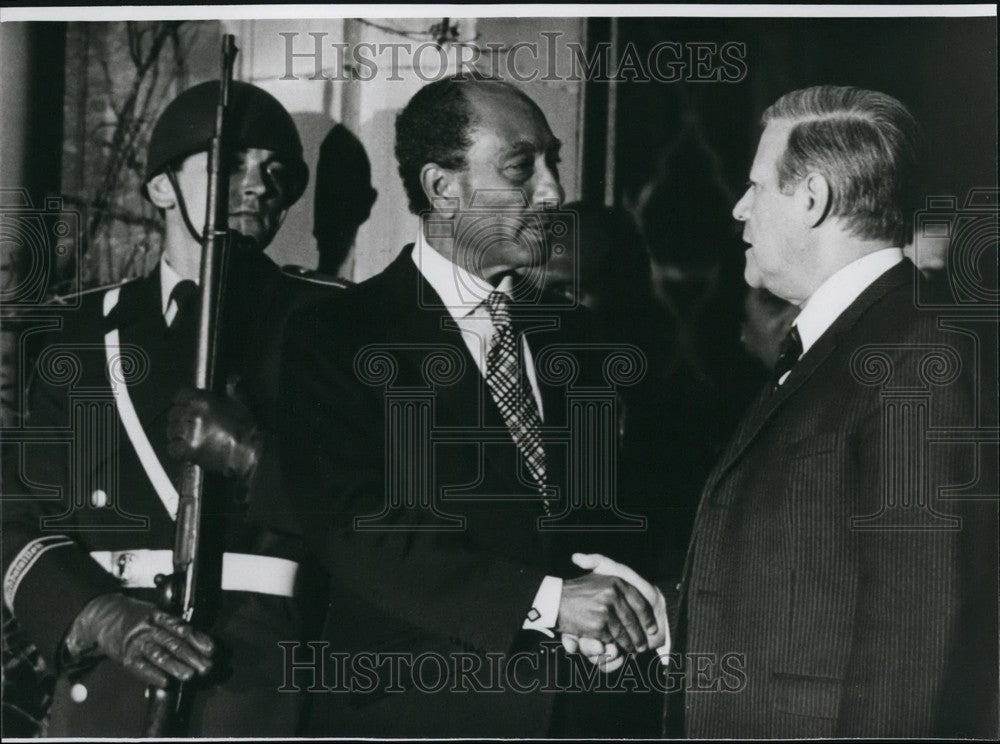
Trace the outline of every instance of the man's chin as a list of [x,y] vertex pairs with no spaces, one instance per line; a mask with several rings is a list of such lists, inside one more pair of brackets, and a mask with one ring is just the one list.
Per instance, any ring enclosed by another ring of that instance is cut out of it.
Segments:
[[252,244],[257,249],[261,251],[265,250],[273,238],[275,232],[267,230],[257,220],[245,221],[230,222],[230,230],[238,234],[248,245]]
[[755,260],[749,248],[745,255],[745,261],[744,278],[747,285],[753,288],[764,288],[763,277]]

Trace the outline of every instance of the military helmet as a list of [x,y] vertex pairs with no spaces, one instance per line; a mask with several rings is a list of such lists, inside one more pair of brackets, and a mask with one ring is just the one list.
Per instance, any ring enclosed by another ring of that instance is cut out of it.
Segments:
[[[261,88],[245,82],[233,81],[231,85],[228,112],[232,145],[238,149],[257,148],[272,150],[283,157],[290,170],[290,206],[303,194],[308,182],[309,170],[303,159],[303,149],[295,123],[279,101]],[[184,91],[164,109],[153,129],[148,148],[144,184],[167,167],[192,154],[210,149],[214,132],[220,82],[216,80],[197,85]]]

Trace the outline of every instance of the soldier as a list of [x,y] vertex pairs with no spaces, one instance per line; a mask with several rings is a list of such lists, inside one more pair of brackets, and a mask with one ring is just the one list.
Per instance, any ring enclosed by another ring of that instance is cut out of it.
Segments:
[[[338,287],[303,273],[283,271],[262,254],[308,183],[308,172],[294,120],[273,96],[250,84],[234,82],[230,99],[233,150],[229,178],[229,227],[234,240],[223,302],[221,334],[228,395],[220,396],[187,388],[192,378],[202,217],[205,213],[208,157],[219,89],[217,80],[188,89],[167,106],[153,130],[148,152],[144,195],[161,210],[165,224],[163,257],[151,275],[84,295],[39,353],[29,395],[30,425],[50,431],[72,431],[72,440],[27,446],[22,475],[36,497],[4,505],[4,601],[58,675],[47,734],[58,736],[141,736],[148,685],[162,686],[170,676],[187,682],[193,693],[189,736],[289,736],[298,733],[304,696],[279,693],[285,663],[279,641],[299,641],[308,630],[310,577],[298,525],[289,515],[271,440],[281,324],[291,310]],[[154,576],[171,573],[178,481],[183,459],[196,462],[226,487],[207,492],[203,581],[221,589],[197,629],[155,608]]]

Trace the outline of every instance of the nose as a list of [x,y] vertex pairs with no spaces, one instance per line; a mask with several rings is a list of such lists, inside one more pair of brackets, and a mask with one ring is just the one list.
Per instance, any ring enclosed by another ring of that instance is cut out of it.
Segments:
[[751,199],[751,189],[748,188],[732,210],[732,215],[737,221],[745,222],[749,216],[749,210]]
[[556,172],[546,164],[539,167],[536,173],[535,186],[532,197],[532,205],[536,208],[558,208],[562,205],[564,198],[564,192]]
[[262,196],[266,191],[267,185],[263,171],[263,166],[256,163],[248,163],[238,171],[237,183],[240,193],[248,195],[253,195]]

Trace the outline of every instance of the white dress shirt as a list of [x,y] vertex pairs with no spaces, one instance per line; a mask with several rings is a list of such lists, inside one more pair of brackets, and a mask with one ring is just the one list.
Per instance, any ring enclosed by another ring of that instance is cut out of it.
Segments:
[[[470,353],[484,378],[486,374],[486,359],[495,330],[486,303],[487,296],[496,289],[510,295],[514,280],[508,275],[495,287],[449,260],[427,243],[422,228],[411,257],[420,272],[439,296],[458,327]],[[526,337],[522,337],[522,350],[527,378],[542,421],[544,421],[544,412],[530,348]]]
[[[486,374],[486,359],[495,330],[485,300],[494,289],[510,294],[513,283],[512,277],[506,275],[496,288],[451,261],[428,244],[422,225],[411,257],[418,270],[439,296],[458,327],[471,355],[484,378]],[[562,589],[562,578],[547,576],[542,582],[522,627],[539,631],[550,637],[554,637]],[[544,421],[544,410],[530,349],[526,337],[522,336],[521,342],[526,375],[542,421]]]
[[169,327],[172,323],[176,315],[178,310],[176,301],[170,296],[176,286],[182,279],[166,260],[165,254],[160,260],[161,307],[166,324]]
[[[832,275],[807,299],[793,324],[798,330],[802,343],[802,355],[806,353],[809,349],[849,306],[870,286],[887,271],[904,259],[901,248],[892,247],[870,253],[843,267]],[[779,385],[784,382],[790,372],[786,372],[779,381]]]

